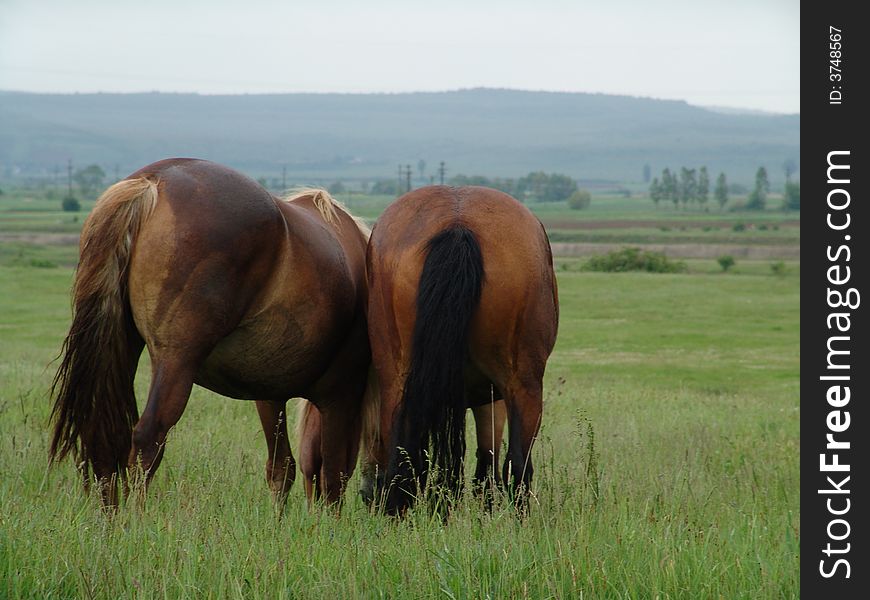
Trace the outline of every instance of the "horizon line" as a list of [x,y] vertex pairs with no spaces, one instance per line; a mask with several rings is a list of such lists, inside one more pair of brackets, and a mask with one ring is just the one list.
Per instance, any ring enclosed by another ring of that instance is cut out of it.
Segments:
[[337,96],[387,96],[437,94],[445,94],[480,91],[512,92],[537,94],[607,96],[664,102],[674,102],[714,112],[735,112],[771,116],[800,116],[800,111],[790,112],[720,104],[695,104],[685,99],[667,98],[645,95],[622,93],[560,90],[476,86],[434,90],[378,91],[316,91],[236,92],[213,92],[156,90],[124,91],[40,91],[13,89],[0,89],[0,94],[26,94],[52,96],[103,95],[129,96],[134,95],[163,95],[215,97],[278,96],[328,95]]

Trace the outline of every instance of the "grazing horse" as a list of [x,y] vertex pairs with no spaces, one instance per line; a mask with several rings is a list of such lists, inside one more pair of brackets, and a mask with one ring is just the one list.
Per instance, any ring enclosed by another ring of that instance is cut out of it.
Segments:
[[[471,407],[475,422],[478,445],[477,456],[477,466],[474,477],[475,491],[483,496],[488,506],[491,506],[493,488],[501,485],[501,475],[497,468],[506,417],[505,404],[502,399]],[[362,426],[363,438],[361,442],[365,451],[362,481],[360,492],[362,499],[370,506],[374,500],[377,489],[383,487],[384,473],[378,466],[376,457],[379,445],[380,407],[376,376],[370,374],[368,387],[363,402]],[[297,422],[297,437],[299,441],[299,459],[302,471],[306,473],[318,473],[322,462],[321,449],[321,422],[319,413],[312,403],[303,400],[299,406]],[[318,490],[311,478],[305,478],[306,494],[310,499],[317,499]]]
[[[319,473],[305,473],[307,480],[316,477],[322,493],[330,503],[339,499],[344,482],[355,466],[359,435],[359,414],[370,364],[365,317],[366,292],[365,263],[367,231],[322,190],[308,190],[283,202],[256,183],[231,169],[202,160],[170,159],[151,164],[110,187],[98,200],[82,229],[79,264],[73,287],[73,319],[52,389],[54,430],[50,448],[52,461],[73,453],[88,485],[93,473],[107,506],[117,505],[117,481],[125,482],[128,468],[149,482],[161,462],[168,433],[182,415],[194,383],[228,397],[255,401],[268,446],[266,478],[277,500],[282,503],[295,477],[295,463],[288,440],[285,407],[288,398],[299,396],[312,401],[322,412],[321,461]],[[142,348],[148,348],[152,367],[150,391],[142,415],[138,414],[133,384]]]
[[[368,331],[380,392],[379,441],[372,459],[385,474],[385,508],[391,513],[402,513],[426,485],[431,464],[436,469],[436,487],[455,494],[461,488],[466,407],[474,407],[480,445],[482,421],[492,420],[491,436],[501,435],[496,399],[504,399],[510,437],[502,475],[518,505],[522,506],[533,476],[531,450],[540,425],[542,413],[542,382],[546,363],[555,343],[558,321],[558,299],[549,241],[541,224],[526,207],[508,195],[489,188],[430,186],[407,193],[386,209],[373,229],[367,251],[367,273],[369,286]],[[497,447],[479,453],[475,479],[480,481],[492,468]],[[363,471],[371,477],[371,467]]]

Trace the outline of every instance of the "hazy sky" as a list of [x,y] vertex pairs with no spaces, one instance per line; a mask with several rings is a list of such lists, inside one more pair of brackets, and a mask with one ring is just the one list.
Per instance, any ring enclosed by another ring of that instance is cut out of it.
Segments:
[[484,86],[536,90],[598,92],[686,100],[692,103],[799,113],[799,0],[657,0],[525,0],[432,1],[250,0],[0,0],[0,90],[51,92],[98,92],[169,91],[211,93],[435,91]]

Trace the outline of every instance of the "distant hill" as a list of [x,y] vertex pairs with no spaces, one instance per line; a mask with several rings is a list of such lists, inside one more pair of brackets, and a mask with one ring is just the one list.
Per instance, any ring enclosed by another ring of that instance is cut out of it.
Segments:
[[326,181],[336,178],[395,178],[398,164],[411,164],[416,175],[418,159],[426,160],[426,177],[435,173],[439,161],[446,160],[448,172],[515,178],[534,170],[563,172],[579,179],[641,181],[644,164],[649,164],[655,176],[665,167],[707,165],[713,175],[725,170],[732,182],[751,182],[758,165],[766,166],[775,185],[783,179],[781,164],[787,159],[799,160],[800,115],[721,114],[682,102],[597,94],[533,92],[486,89],[436,93],[378,94],[309,94],[208,96],[189,94],[84,94],[58,95],[0,92],[0,175],[48,173],[71,158],[78,167],[97,162],[110,174],[117,165],[122,175],[148,163],[168,156],[192,156],[218,161],[256,175],[277,176],[286,164],[289,180]]

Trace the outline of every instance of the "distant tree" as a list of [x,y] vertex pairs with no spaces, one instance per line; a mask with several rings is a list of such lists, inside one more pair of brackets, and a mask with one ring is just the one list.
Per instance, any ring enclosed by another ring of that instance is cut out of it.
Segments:
[[370,193],[373,195],[390,195],[395,196],[398,192],[398,184],[396,180],[378,180],[372,185]]
[[343,194],[346,192],[346,188],[341,181],[336,181],[329,185],[327,189],[330,194],[334,196],[335,195]]
[[650,183],[651,175],[651,168],[649,164],[645,164],[643,168],[643,179],[644,183]]
[[679,196],[685,210],[689,202],[695,202],[697,191],[697,182],[695,172],[695,170],[682,167],[681,170],[679,186]]
[[102,188],[106,175],[102,168],[96,164],[92,164],[76,172],[73,178],[81,191],[85,196],[89,196],[93,195]]
[[675,175],[672,174],[669,168],[665,168],[662,173],[662,200],[669,200],[673,203],[675,208],[678,206],[679,200],[679,193],[677,180]]
[[770,187],[766,169],[760,166],[756,174],[755,183],[755,187],[748,197],[746,208],[752,210],[761,210],[765,209],[767,196]]
[[571,209],[580,210],[588,208],[591,204],[591,194],[588,190],[582,189],[577,189],[568,199],[568,205]]
[[783,210],[800,210],[800,185],[799,181],[793,182],[788,181],[785,185],[785,188],[783,202]]
[[723,272],[728,271],[731,267],[735,265],[736,262],[732,255],[723,255],[719,257],[718,256],[717,260]]
[[478,186],[493,187],[492,182],[489,178],[481,175],[470,175],[458,174],[448,180],[448,185],[455,186],[466,186],[471,185]]
[[560,201],[565,200],[578,190],[578,186],[576,181],[567,175],[553,173],[550,177],[544,196],[544,201]]
[[517,191],[520,195],[529,196],[540,202],[554,202],[566,200],[578,189],[576,181],[566,175],[556,173],[548,174],[540,171],[531,173],[517,181]]
[[265,177],[259,177],[258,179],[257,177],[257,182],[264,188],[269,189],[268,179]]
[[726,176],[723,172],[718,176],[714,192],[714,196],[719,206],[720,210],[722,210],[728,201],[728,188]]
[[517,196],[516,181],[511,178],[496,178],[491,181],[491,187],[499,190],[513,196]]
[[794,159],[788,158],[790,159],[785,160],[782,166],[783,170],[785,174],[786,182],[789,182],[792,174],[794,174],[797,168],[797,165]]
[[650,186],[649,191],[649,195],[654,203],[655,207],[658,208],[658,203],[662,200],[663,196],[662,186],[661,185],[658,178],[654,178]]
[[705,207],[709,198],[710,184],[709,174],[706,166],[702,166],[699,172],[697,190],[696,198],[699,204],[702,208]]
[[62,199],[61,206],[63,211],[68,212],[76,212],[80,211],[81,207],[80,202],[75,197],[71,196],[67,196]]
[[520,178],[517,183],[518,190],[521,196],[529,196],[539,201],[543,195],[548,177],[543,171],[529,173],[524,177]]

